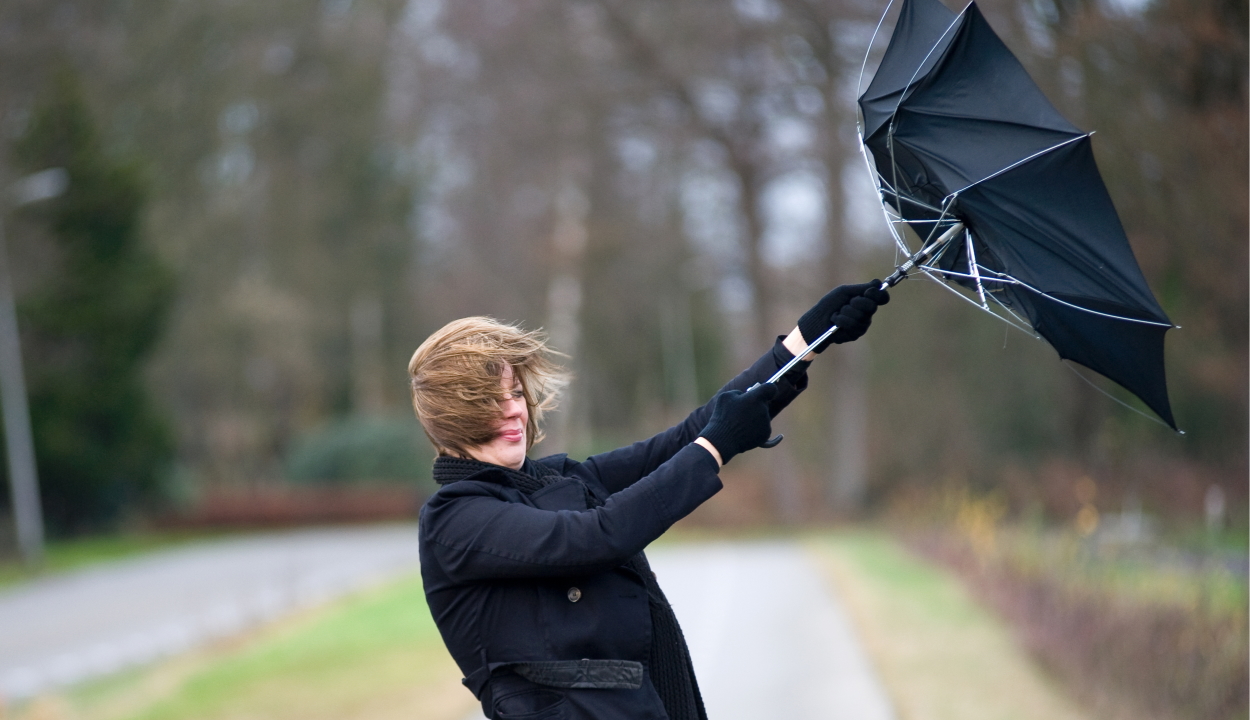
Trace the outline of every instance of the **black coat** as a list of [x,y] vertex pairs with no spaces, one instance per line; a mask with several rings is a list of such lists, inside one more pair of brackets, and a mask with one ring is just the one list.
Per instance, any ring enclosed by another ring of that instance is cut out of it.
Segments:
[[[512,486],[504,469],[490,466],[435,493],[420,511],[420,567],[428,604],[449,651],[465,675],[464,684],[481,700],[486,716],[498,720],[523,717],[529,720],[667,720],[668,716],[645,668],[652,636],[651,619],[645,582],[627,561],[721,488],[717,462],[707,450],[693,443],[711,416],[706,404],[677,425],[649,439],[577,462],[559,454],[538,461],[562,477],[530,495]],[[771,376],[792,355],[779,343],[723,389],[744,389]],[[807,385],[804,374],[774,402],[774,415]]]

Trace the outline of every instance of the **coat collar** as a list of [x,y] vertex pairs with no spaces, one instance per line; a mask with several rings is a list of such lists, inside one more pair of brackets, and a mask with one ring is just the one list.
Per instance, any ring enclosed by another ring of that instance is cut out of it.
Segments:
[[446,485],[451,483],[470,479],[495,483],[515,488],[529,494],[558,480],[560,476],[556,471],[545,465],[527,458],[519,470],[471,459],[441,456],[435,459],[433,470],[433,479],[440,485]]

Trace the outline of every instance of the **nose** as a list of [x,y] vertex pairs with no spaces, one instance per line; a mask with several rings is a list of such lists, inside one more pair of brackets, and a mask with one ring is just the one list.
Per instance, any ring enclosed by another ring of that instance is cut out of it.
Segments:
[[525,407],[525,402],[523,397],[519,398],[510,395],[503,399],[500,403],[501,412],[505,418],[511,418],[518,417]]

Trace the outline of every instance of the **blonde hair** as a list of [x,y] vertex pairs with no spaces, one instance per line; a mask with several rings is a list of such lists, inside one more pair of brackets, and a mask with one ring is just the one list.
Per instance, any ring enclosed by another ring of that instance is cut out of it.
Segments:
[[560,391],[567,384],[568,375],[548,357],[556,353],[548,347],[543,331],[527,331],[488,317],[469,317],[451,322],[428,337],[413,354],[408,367],[414,411],[426,434],[440,455],[468,457],[468,448],[484,444],[493,439],[500,411],[498,402],[502,395],[500,381],[506,367],[511,367],[522,388],[529,415],[526,428],[527,449],[544,437],[540,423],[545,412],[554,408]]

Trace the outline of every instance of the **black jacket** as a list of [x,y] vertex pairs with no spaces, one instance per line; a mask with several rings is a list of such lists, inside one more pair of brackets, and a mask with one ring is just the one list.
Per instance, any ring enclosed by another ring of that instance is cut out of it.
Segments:
[[[717,463],[708,451],[693,443],[711,416],[707,404],[691,413],[683,422],[647,440],[577,462],[560,454],[537,461],[562,477],[529,495],[513,486],[505,469],[489,466],[463,480],[443,486],[421,509],[419,539],[422,577],[428,604],[446,645],[465,676],[464,684],[481,700],[487,718],[539,720],[668,720],[646,667],[652,631],[646,586],[631,558],[721,488]],[[723,388],[743,390],[766,379],[793,356],[778,342],[773,349]],[[806,386],[806,376],[800,371],[773,404],[774,415]]]

